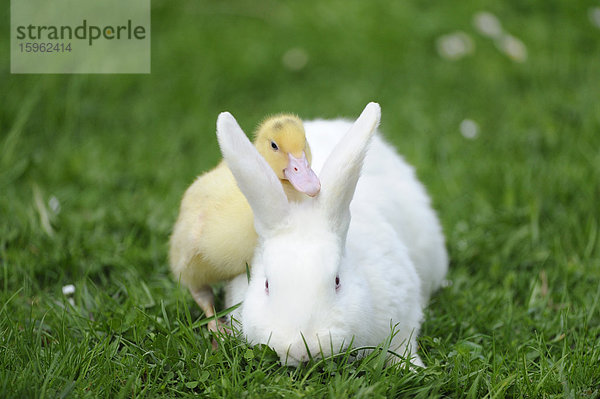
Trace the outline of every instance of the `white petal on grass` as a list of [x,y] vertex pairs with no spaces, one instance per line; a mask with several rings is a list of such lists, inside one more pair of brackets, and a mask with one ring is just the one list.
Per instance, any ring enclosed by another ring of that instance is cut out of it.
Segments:
[[489,12],[484,11],[478,12],[473,16],[473,24],[475,28],[481,35],[493,38],[499,38],[503,33],[503,29],[501,24],[498,18],[493,14]]
[[66,296],[73,295],[75,291],[75,287],[73,284],[69,284],[62,287],[62,294]]
[[46,207],[40,190],[38,186],[34,184],[33,189],[34,204],[39,215],[40,223],[43,230],[50,236],[54,236],[54,231],[51,225],[49,216],[48,211]]
[[600,29],[600,7],[593,7],[588,10],[589,19],[593,26]]
[[290,70],[297,71],[303,69],[307,64],[309,59],[308,54],[305,49],[299,48],[291,48],[284,53],[282,57],[282,63],[286,68]]
[[496,42],[499,49],[512,60],[518,62],[522,62],[526,61],[527,57],[527,49],[524,43],[519,39],[509,34],[503,34]]
[[479,128],[478,124],[474,121],[470,119],[464,119],[460,124],[459,128],[462,136],[468,139],[474,139],[478,136],[479,132]]
[[467,222],[465,220],[461,220],[457,222],[455,226],[455,230],[460,233],[463,233],[468,231],[469,230],[469,226]]
[[475,48],[475,44],[469,35],[461,31],[457,31],[455,32],[441,36],[436,41],[436,47],[439,55],[443,58],[450,60],[457,60],[473,52]]
[[55,196],[51,196],[48,202],[48,204],[51,210],[56,214],[60,213],[61,207],[59,200]]

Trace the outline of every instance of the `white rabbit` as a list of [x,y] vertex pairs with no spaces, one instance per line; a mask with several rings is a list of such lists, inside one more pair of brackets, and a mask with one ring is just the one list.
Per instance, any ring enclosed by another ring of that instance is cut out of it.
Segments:
[[[425,307],[432,291],[439,287],[447,271],[448,260],[441,228],[423,186],[417,181],[413,169],[376,134],[367,154],[367,149],[380,120],[380,106],[370,102],[354,124],[344,120],[306,122],[304,126],[313,154],[313,166],[321,180],[321,192],[317,197],[300,203],[288,202],[276,175],[248,140],[231,114],[222,112],[217,121],[217,135],[223,156],[254,213],[254,221],[259,240],[252,263],[250,279],[244,274],[232,279],[227,288],[226,305],[231,306],[243,300],[243,305],[232,315],[241,325],[243,334],[251,344],[265,343],[275,349],[283,364],[291,365],[342,351],[351,344],[355,347],[379,345],[389,337],[393,325],[395,333],[389,348],[397,353],[409,355],[412,363],[421,366],[416,341]],[[387,359],[394,363],[398,358],[391,356]]]

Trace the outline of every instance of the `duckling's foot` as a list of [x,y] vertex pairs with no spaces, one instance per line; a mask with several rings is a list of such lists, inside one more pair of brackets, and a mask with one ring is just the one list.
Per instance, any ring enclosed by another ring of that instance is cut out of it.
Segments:
[[232,335],[232,331],[229,324],[224,317],[220,319],[216,320],[212,319],[207,326],[208,330],[213,333],[212,346],[213,350],[217,350],[219,345],[218,341],[226,336]]
[[208,331],[214,333],[215,337],[212,342],[213,349],[218,349],[218,343],[216,338],[223,335],[231,335],[232,331],[229,324],[225,318],[219,319],[215,319],[214,295],[211,287],[209,285],[194,289],[190,288],[191,295],[204,313],[207,318],[213,318],[208,322],[207,327]]
[[232,335],[232,331],[229,323],[225,318],[221,318],[217,320],[212,320],[208,323],[207,327],[209,331],[218,334]]

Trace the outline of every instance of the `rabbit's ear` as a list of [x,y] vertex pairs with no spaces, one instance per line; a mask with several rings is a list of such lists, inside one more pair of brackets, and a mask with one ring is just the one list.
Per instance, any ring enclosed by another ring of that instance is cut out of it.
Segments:
[[320,175],[322,189],[318,199],[322,207],[326,212],[332,225],[341,235],[345,236],[350,220],[349,206],[354,194],[357,182],[361,172],[363,161],[367,151],[370,140],[379,124],[381,112],[379,104],[371,102],[366,107],[350,129],[336,146],[325,162]]
[[248,201],[254,213],[254,221],[256,230],[260,234],[273,228],[284,218],[288,215],[289,205],[280,181],[270,166],[248,139],[233,116],[229,112],[224,112],[219,115],[217,122],[217,136],[222,155],[235,178],[238,186]]

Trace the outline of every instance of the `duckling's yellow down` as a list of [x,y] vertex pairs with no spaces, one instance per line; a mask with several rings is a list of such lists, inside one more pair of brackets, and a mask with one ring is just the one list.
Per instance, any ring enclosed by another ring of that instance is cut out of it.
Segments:
[[[200,290],[207,290],[208,285],[216,282],[230,279],[245,272],[246,263],[250,264],[257,238],[254,228],[252,210],[238,187],[227,165],[222,161],[216,168],[198,177],[186,191],[181,202],[180,211],[171,236],[169,256],[170,266],[175,278],[188,287],[203,310],[210,305],[200,301],[194,293]],[[281,180],[284,189],[290,200],[300,201],[305,195],[296,191],[283,175],[283,170],[288,162],[288,153],[298,158],[305,152],[306,158],[310,163],[310,152],[301,120],[293,115],[280,115],[264,121],[257,130],[254,144]]]
[[245,263],[249,261],[255,247],[257,238],[253,225],[253,214],[247,202],[237,187],[233,176],[225,163],[221,162],[215,169],[199,177],[186,191],[181,203],[180,213],[172,234],[170,244],[170,260],[171,268],[176,278],[180,279],[182,284],[191,288],[199,288],[204,285],[230,279],[236,275],[242,273]]

